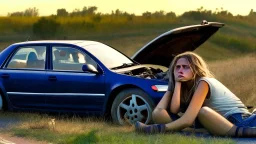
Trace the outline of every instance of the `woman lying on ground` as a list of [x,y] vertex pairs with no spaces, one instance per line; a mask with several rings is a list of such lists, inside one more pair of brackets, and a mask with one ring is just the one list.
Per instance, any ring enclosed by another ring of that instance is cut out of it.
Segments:
[[[211,134],[221,136],[244,137],[256,137],[256,115],[249,112],[246,106],[242,103],[240,99],[236,96],[220,82],[214,78],[203,59],[193,52],[186,52],[176,56],[172,62],[169,69],[169,85],[168,90],[164,95],[154,110],[152,115],[153,119],[156,124],[150,125],[146,125],[140,122],[135,122],[135,128],[137,132],[154,133],[159,133],[167,131],[178,131],[196,124],[198,124],[198,120],[203,127],[207,129]],[[178,112],[184,112],[182,116],[177,118]]]

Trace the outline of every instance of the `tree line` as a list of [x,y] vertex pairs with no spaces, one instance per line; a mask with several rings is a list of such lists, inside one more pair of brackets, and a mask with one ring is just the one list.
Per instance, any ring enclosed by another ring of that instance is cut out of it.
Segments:
[[[57,9],[56,14],[57,15],[53,14],[52,16],[58,16],[62,17],[73,16],[79,16],[98,15],[102,15],[102,16],[106,15],[125,16],[135,16],[135,14],[131,14],[127,12],[119,10],[120,9],[112,10],[111,14],[107,14],[99,12],[97,12],[98,8],[99,7],[94,6],[90,6],[88,7],[84,6],[81,10],[79,9],[75,9],[71,12],[69,12],[64,8]],[[23,11],[17,12],[12,12],[7,14],[7,16],[14,17],[38,17],[39,15],[39,9],[38,9],[35,7],[31,8],[29,8]],[[157,17],[161,16],[176,17],[176,14],[173,12],[167,12],[167,13],[162,10],[158,11],[152,12],[145,11],[147,12],[142,13],[142,16],[148,17],[153,16]]]
[[[131,14],[127,12],[119,10],[120,9],[112,10],[111,14],[98,12],[97,13],[98,7],[94,6],[90,6],[88,7],[84,6],[81,10],[79,9],[75,9],[71,12],[69,12],[64,8],[57,9],[56,14],[52,14],[51,16],[65,17],[72,16],[70,17],[77,16],[84,16],[93,15],[102,16],[106,15],[117,16],[131,16],[131,17],[135,16],[135,14]],[[204,9],[202,6],[195,11],[184,12],[181,16],[188,15],[194,14],[192,13],[204,13],[212,15],[219,15],[234,16],[233,14],[222,8],[216,8],[215,11],[208,10]],[[23,11],[19,12],[16,12],[8,13],[7,16],[12,17],[39,17],[39,9],[38,9],[35,7],[31,8],[28,8]],[[142,16],[145,17],[161,17],[165,16],[170,17],[177,17],[176,13],[171,11],[170,12],[166,12],[162,10],[158,10],[160,11],[151,12],[147,11],[142,13]],[[253,9],[251,9],[248,14],[248,16],[255,15],[256,15],[256,12],[253,11]],[[241,15],[236,15],[239,16]]]
[[23,11],[19,12],[8,13],[6,18],[1,17],[0,22],[3,24],[1,29],[3,33],[11,31],[19,33],[24,31],[28,32],[31,27],[34,35],[44,39],[55,36],[60,32],[64,35],[68,35],[69,31],[73,33],[83,33],[93,31],[103,31],[111,28],[116,30],[117,28],[121,26],[128,29],[141,26],[148,27],[156,25],[167,24],[173,24],[183,20],[193,20],[200,21],[204,19],[211,21],[215,21],[230,22],[230,21],[249,24],[250,25],[256,22],[256,13],[251,9],[247,16],[243,16],[239,15],[235,16],[231,13],[221,7],[220,9],[216,8],[215,11],[207,10],[202,7],[198,8],[197,10],[185,12],[182,15],[178,16],[173,12],[166,12],[162,10],[151,12],[146,11],[140,16],[126,12],[117,9],[108,14],[97,12],[98,8],[95,6],[86,7],[86,6],[81,9],[75,9],[71,12],[68,12],[65,8],[57,9],[56,14],[44,17],[39,17],[39,11],[36,7],[27,9]]

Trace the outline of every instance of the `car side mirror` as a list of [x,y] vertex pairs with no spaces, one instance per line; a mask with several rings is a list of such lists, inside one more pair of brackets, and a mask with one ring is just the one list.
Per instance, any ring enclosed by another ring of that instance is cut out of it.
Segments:
[[82,66],[82,70],[85,72],[89,72],[97,74],[100,72],[92,65],[90,64],[85,64]]

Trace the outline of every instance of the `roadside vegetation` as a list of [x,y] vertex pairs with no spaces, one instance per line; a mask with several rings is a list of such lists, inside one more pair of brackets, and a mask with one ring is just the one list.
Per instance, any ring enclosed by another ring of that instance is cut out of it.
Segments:
[[[224,48],[227,55],[231,54],[256,52],[256,45],[254,44],[256,37],[256,31],[253,31],[256,27],[254,23],[256,23],[256,13],[252,10],[248,10],[248,15],[244,16],[238,15],[234,16],[229,12],[221,8],[214,11],[207,10],[202,7],[196,10],[186,12],[179,16],[178,16],[173,12],[155,11],[157,12],[145,12],[139,16],[122,11],[118,9],[106,14],[97,12],[97,7],[92,6],[90,7],[84,7],[81,9],[76,9],[71,12],[68,12],[64,9],[58,9],[55,14],[50,16],[40,17],[38,8],[31,8],[27,9],[23,12],[13,12],[8,14],[8,16],[0,17],[0,49],[4,49],[10,43],[29,40],[52,39],[71,39],[94,40],[106,43],[120,50],[130,56],[136,51],[148,42],[157,36],[171,29],[182,26],[194,24],[200,24],[202,20],[215,21],[225,23],[225,26],[206,42],[207,44],[214,45],[215,49],[211,55],[218,55]],[[206,57],[210,56],[203,53]]]
[[[0,129],[0,133],[6,133],[15,136],[49,142],[58,144],[101,143],[173,143],[192,143],[190,144],[211,143],[217,144],[236,143],[233,140],[228,138],[212,137],[204,133],[198,134],[190,131],[189,133],[171,133],[151,135],[138,134],[134,132],[134,126],[121,126],[113,124],[111,121],[100,118],[73,116],[40,114],[32,113],[2,112],[0,115],[0,119],[15,118],[18,122],[4,129]],[[256,82],[255,72],[256,74],[256,66],[255,64],[256,58],[254,54],[250,54],[242,57],[226,60],[213,61],[209,63],[210,69],[216,74],[215,76],[236,94],[246,105],[255,106],[256,99],[255,95],[256,89],[254,85]]]
[[[198,53],[209,62],[210,68],[219,80],[229,88],[247,105],[256,106],[256,90],[255,86],[256,80],[256,67],[255,63],[256,59],[256,47],[255,43],[256,39],[256,24],[256,12],[248,10],[248,16],[234,16],[226,10],[218,9],[214,12],[200,8],[194,11],[189,11],[179,16],[172,12],[156,11],[158,12],[145,12],[142,16],[138,16],[117,10],[114,11],[110,14],[97,13],[97,7],[85,7],[81,10],[76,9],[72,12],[68,12],[64,9],[58,9],[56,15],[44,17],[40,17],[37,8],[32,8],[28,9],[23,12],[13,12],[4,17],[0,17],[0,50],[15,42],[31,40],[50,39],[55,39],[60,40],[65,39],[72,40],[70,39],[93,40],[103,42],[116,48],[129,56],[131,56],[139,49],[148,42],[162,33],[177,27],[194,24],[199,24],[202,20],[222,22],[226,24],[220,30],[196,51]],[[0,130],[0,133],[7,133],[15,136],[34,139],[54,143],[72,144],[87,143],[173,143],[171,142],[180,143],[235,143],[230,139],[226,138],[206,137],[195,136],[194,134],[186,135],[178,133],[173,133],[150,135],[136,134],[132,126],[119,126],[101,118],[88,118],[76,116],[60,116],[43,114],[25,113],[1,112],[0,119],[9,118],[16,118],[19,122],[6,128]]]

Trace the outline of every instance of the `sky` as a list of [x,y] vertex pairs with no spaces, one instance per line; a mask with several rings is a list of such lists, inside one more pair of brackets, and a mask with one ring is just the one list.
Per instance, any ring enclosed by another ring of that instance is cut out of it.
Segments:
[[170,12],[171,11],[176,13],[176,15],[180,15],[187,11],[195,10],[203,6],[204,9],[215,11],[217,7],[220,11],[221,8],[230,12],[234,15],[248,15],[251,9],[256,10],[256,0],[210,0],[212,1],[206,0],[0,0],[0,16],[7,16],[8,13],[25,11],[25,9],[30,8],[36,7],[39,11],[39,16],[47,16],[52,14],[56,14],[57,9],[65,8],[68,12],[72,12],[74,9],[78,9],[82,10],[83,7],[95,6],[98,7],[97,12],[107,13],[111,13],[112,10],[118,9],[124,12],[125,11],[132,14],[140,15],[144,12],[148,11],[153,12],[162,10],[166,12]]

